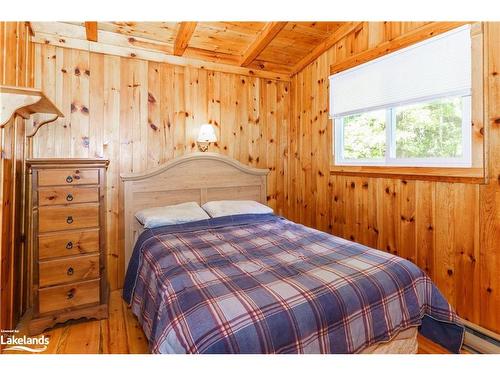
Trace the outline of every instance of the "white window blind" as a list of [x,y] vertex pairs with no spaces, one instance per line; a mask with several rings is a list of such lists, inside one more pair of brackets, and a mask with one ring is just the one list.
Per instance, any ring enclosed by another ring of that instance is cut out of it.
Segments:
[[470,95],[471,87],[471,47],[470,26],[466,25],[358,66],[330,76],[330,117],[335,118],[363,111],[441,97],[457,95]]

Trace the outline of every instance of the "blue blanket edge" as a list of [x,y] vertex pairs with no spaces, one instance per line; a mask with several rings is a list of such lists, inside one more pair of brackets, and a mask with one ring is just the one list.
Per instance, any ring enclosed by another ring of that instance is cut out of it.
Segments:
[[428,315],[423,316],[422,323],[419,327],[419,333],[430,340],[442,346],[454,354],[459,354],[463,344],[465,329],[462,324],[440,321]]

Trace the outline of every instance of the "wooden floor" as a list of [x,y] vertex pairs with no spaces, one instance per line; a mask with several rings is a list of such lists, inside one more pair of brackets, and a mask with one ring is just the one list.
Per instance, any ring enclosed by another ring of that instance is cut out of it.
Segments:
[[[95,320],[65,323],[43,333],[51,339],[45,354],[130,354],[139,354],[148,353],[148,343],[137,320],[121,297],[121,291],[113,291],[110,297],[109,319],[99,321]],[[419,345],[419,354],[444,354],[448,353],[445,349],[419,335],[418,339]],[[26,322],[21,322],[19,328],[21,336],[25,331]]]
[[[57,326],[53,329],[45,331],[44,335],[50,337],[50,342],[47,349],[43,354],[141,354],[148,353],[148,342],[136,318],[132,313],[130,309],[121,298],[121,291],[113,291],[110,296],[109,311],[109,318],[104,320],[86,320],[69,322]],[[19,329],[21,335],[26,331],[25,326],[25,322],[21,322]]]

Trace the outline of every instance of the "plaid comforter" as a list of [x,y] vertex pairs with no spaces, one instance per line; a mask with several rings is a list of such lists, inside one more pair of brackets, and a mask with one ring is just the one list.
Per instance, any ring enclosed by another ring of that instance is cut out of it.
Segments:
[[453,310],[426,274],[411,262],[292,222],[273,215],[239,215],[147,230],[139,237],[127,272],[124,295],[143,327],[153,353],[356,353],[373,344],[389,341],[401,330],[414,326],[421,326],[421,332],[455,352],[460,349],[464,333]]

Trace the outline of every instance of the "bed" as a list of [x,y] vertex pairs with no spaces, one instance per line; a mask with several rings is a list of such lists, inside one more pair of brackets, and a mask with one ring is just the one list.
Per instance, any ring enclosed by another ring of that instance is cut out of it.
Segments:
[[417,349],[417,331],[453,352],[458,352],[462,344],[464,331],[456,314],[426,274],[411,262],[395,256],[303,226],[273,214],[227,216],[145,230],[134,217],[134,213],[144,208],[194,201],[201,204],[213,200],[236,199],[266,202],[266,170],[251,168],[225,156],[209,153],[194,153],[175,159],[150,172],[124,175],[125,248],[127,271],[123,294],[140,323],[149,341],[151,353],[415,353]]

